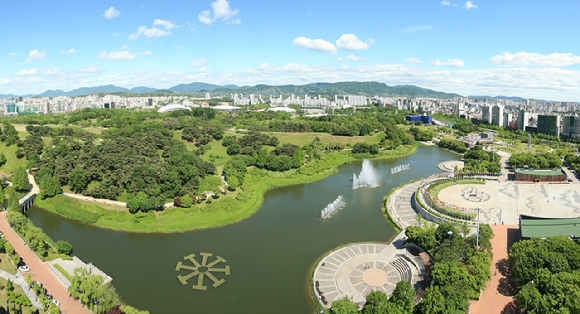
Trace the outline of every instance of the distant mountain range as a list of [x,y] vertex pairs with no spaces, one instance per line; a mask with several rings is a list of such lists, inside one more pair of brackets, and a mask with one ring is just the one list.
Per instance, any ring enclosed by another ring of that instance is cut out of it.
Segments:
[[[225,85],[225,86],[209,84],[200,82],[195,82],[190,84],[181,84],[168,89],[161,90],[153,88],[142,86],[129,89],[112,85],[106,85],[94,87],[83,87],[66,92],[62,90],[48,90],[40,94],[33,96],[44,97],[71,96],[76,96],[100,93],[132,93],[137,94],[162,92],[163,93],[187,93],[205,91],[210,91],[219,88],[235,88],[238,86],[232,85]],[[0,95],[1,98],[12,98],[17,96],[11,95]]]
[[[209,91],[224,94],[234,93],[271,95],[276,96],[281,95],[288,96],[292,94],[299,96],[307,94],[311,96],[320,95],[325,96],[344,95],[387,96],[410,97],[427,97],[448,99],[461,96],[453,93],[445,93],[410,85],[389,86],[383,83],[373,82],[350,82],[328,83],[315,83],[304,85],[285,85],[279,86],[265,85],[247,86],[239,87],[235,85],[217,85],[200,82],[195,82],[188,84],[180,84],[168,89],[158,89],[141,86],[129,89],[112,85],[108,85],[93,87],[83,87],[66,92],[62,90],[48,90],[41,94],[28,96],[48,97],[67,96],[77,96],[93,94],[110,93],[135,94],[157,94],[188,93]],[[7,95],[0,95],[0,98],[13,98],[18,96],[9,94]]]

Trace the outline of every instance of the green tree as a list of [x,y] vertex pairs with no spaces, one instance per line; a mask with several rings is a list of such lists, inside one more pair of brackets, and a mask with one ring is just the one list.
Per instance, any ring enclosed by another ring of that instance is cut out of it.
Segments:
[[185,195],[181,197],[180,196],[181,205],[179,206],[186,208],[190,208],[193,204],[193,200],[191,196],[189,195]]
[[59,254],[63,254],[68,255],[72,250],[72,245],[67,241],[59,240],[57,243],[57,251]]
[[26,170],[22,167],[19,167],[15,172],[13,177],[12,179],[12,183],[15,190],[20,191],[27,191],[29,187],[29,182]]
[[5,201],[6,203],[6,198],[4,189],[2,185],[0,183],[0,209],[3,208]]
[[73,170],[73,171],[69,173],[69,179],[68,183],[72,190],[77,193],[82,193],[87,187],[89,183],[87,176],[84,170],[80,168],[78,168]]
[[13,284],[9,278],[6,285],[6,290],[9,291],[13,291],[14,289]]
[[389,302],[387,295],[380,291],[372,291],[367,295],[366,302],[362,310],[362,314],[397,314],[401,312],[395,305]]
[[235,143],[233,144],[231,144],[227,149],[227,151],[226,151],[228,155],[237,155],[239,154],[241,150],[241,146],[239,144]]
[[226,136],[223,138],[222,145],[222,146],[227,147],[228,147],[234,143],[235,143],[235,139],[236,140],[234,136]]
[[331,313],[334,314],[354,314],[358,313],[358,306],[351,300],[345,297],[345,298],[333,301],[331,305]]
[[59,314],[61,313],[58,307],[54,302],[50,302],[50,305],[48,307],[48,313],[51,314]]
[[149,314],[149,312],[148,311],[140,310],[128,305],[121,305],[120,309],[126,314]]
[[440,291],[438,286],[427,286],[425,297],[421,301],[416,307],[417,313],[422,314],[438,314],[442,312],[444,308],[445,298]]
[[55,176],[44,176],[41,181],[40,184],[41,191],[40,196],[42,199],[51,198],[58,194],[62,193],[62,190],[59,179]]
[[19,199],[14,189],[10,190],[8,201],[8,209],[9,211],[20,212],[21,207],[20,206]]
[[409,314],[413,313],[414,300],[416,293],[412,286],[410,282],[403,281],[399,281],[396,286],[395,290],[394,290],[389,302],[393,303],[402,313]]
[[7,160],[5,155],[3,154],[5,153],[0,153],[0,167],[1,167],[5,164]]

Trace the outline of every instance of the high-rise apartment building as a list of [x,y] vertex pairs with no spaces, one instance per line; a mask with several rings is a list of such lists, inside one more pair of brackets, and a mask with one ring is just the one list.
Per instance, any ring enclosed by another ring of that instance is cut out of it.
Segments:
[[509,124],[513,119],[513,117],[511,113],[507,112],[504,111],[503,116],[503,126],[506,130],[509,126]]
[[538,115],[537,125],[537,129],[538,133],[546,134],[555,136],[559,136],[560,124],[560,120],[559,116],[545,115]]
[[580,117],[578,116],[565,116],[564,119],[562,135],[564,135],[570,137],[580,137]]
[[525,131],[526,127],[528,126],[529,118],[529,113],[522,109],[518,112],[517,123],[517,129]]
[[483,105],[482,108],[482,122],[489,124],[491,124],[492,120],[491,121],[492,116],[491,107],[487,105]]
[[498,126],[503,126],[504,124],[503,119],[504,121],[504,114],[503,116],[504,110],[503,106],[497,104],[493,106],[491,110],[492,111],[491,124]]

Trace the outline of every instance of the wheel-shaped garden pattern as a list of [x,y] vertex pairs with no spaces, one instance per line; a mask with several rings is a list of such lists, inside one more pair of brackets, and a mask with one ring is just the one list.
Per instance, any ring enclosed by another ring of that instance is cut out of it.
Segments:
[[213,283],[211,287],[216,288],[226,282],[223,276],[230,276],[230,266],[224,264],[228,261],[220,256],[216,256],[210,263],[209,260],[213,257],[212,253],[202,252],[198,254],[201,258],[201,262],[197,261],[195,253],[182,257],[187,261],[191,262],[191,265],[185,265],[181,262],[177,262],[176,271],[186,270],[190,272],[185,275],[178,275],[177,277],[180,282],[184,286],[188,284],[188,280],[192,279],[196,277],[195,282],[192,286],[192,290],[198,290],[203,291],[207,290],[207,286],[203,283],[206,277]]

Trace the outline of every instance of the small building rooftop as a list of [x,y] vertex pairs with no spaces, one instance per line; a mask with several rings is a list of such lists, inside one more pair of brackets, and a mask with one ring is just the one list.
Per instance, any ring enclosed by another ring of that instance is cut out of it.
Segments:
[[544,176],[553,175],[560,175],[565,174],[560,168],[548,169],[537,169],[529,168],[531,169],[521,168],[517,168],[515,172],[525,174],[540,175]]
[[524,215],[520,215],[520,236],[525,239],[534,237],[543,238],[547,238],[560,235],[563,236],[576,238],[580,237],[580,218],[544,218]]

